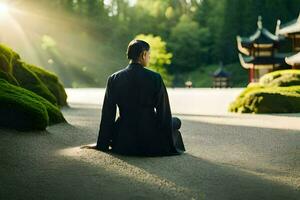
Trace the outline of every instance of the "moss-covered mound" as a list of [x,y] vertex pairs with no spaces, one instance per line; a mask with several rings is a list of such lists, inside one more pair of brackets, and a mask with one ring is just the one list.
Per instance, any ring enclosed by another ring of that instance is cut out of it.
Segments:
[[15,52],[9,48],[3,45],[0,45],[0,77],[15,85],[22,87],[31,91],[43,97],[53,104],[56,105],[63,106],[67,105],[67,96],[63,86],[56,75],[45,70],[32,65],[30,65],[20,60],[20,56]]
[[16,79],[21,87],[26,89],[32,91],[40,96],[44,97],[46,99],[53,104],[56,105],[57,103],[56,97],[52,94],[45,84],[41,81],[37,75],[29,69],[28,70],[27,64],[26,64],[23,62],[18,62],[13,68],[13,75]]
[[3,79],[14,85],[19,86],[19,84],[17,80],[10,74],[3,71],[0,71],[0,79]]
[[230,104],[229,109],[230,112],[247,113],[296,113],[300,112],[300,70],[281,70],[279,71],[275,71],[262,76],[258,83],[253,83],[249,84],[247,88],[237,97],[235,101]]
[[267,87],[276,87],[274,86],[281,87],[285,87],[289,86],[300,85],[300,70],[278,70],[280,71],[275,71],[267,74],[262,77],[261,78],[259,82],[260,85]]
[[7,73],[11,73],[14,65],[15,65],[20,58],[20,56],[15,52],[9,48],[5,46],[0,44],[0,71],[3,71]]
[[11,84],[4,79],[0,79],[0,126],[3,127],[11,128],[23,131],[34,130],[43,130],[49,125],[62,122],[66,122],[62,114],[58,108],[43,98],[33,92]]
[[233,112],[244,113],[296,113],[300,112],[300,86],[280,87],[269,87],[253,86],[244,90],[240,95],[229,107],[229,111]]
[[58,105],[63,106],[67,105],[67,95],[63,86],[56,75],[39,67],[32,65],[27,65],[27,68],[36,74],[41,81],[45,84],[50,91],[55,97],[57,101]]

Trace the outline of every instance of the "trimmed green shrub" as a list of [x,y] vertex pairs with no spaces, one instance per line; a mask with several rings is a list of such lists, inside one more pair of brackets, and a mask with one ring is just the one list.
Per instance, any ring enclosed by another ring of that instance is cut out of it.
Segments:
[[276,87],[284,87],[296,85],[300,85],[300,70],[292,70],[288,69],[290,70],[280,70],[269,73],[260,78],[260,79],[259,83],[263,86],[272,87],[278,86]]
[[300,86],[280,87],[270,87],[266,88],[259,86],[254,86],[245,89],[237,98],[234,102],[230,104],[229,109],[230,112],[247,113],[293,113],[300,112]]
[[267,74],[260,78],[259,83],[250,83],[244,91],[237,97],[235,101],[230,104],[229,109],[230,112],[247,113],[296,113],[300,112],[300,70],[279,70]]
[[49,125],[62,122],[66,122],[62,114],[58,108],[52,104],[42,97],[30,91],[20,87],[13,85],[9,83],[3,79],[0,79],[0,126],[4,127],[13,128],[19,130],[25,131],[32,130],[43,130]]
[[54,74],[39,67],[32,65],[27,64],[27,68],[29,69],[36,74],[39,78],[47,87],[50,91],[56,98],[58,105],[63,106],[67,105],[67,95],[62,84],[59,80],[57,76]]

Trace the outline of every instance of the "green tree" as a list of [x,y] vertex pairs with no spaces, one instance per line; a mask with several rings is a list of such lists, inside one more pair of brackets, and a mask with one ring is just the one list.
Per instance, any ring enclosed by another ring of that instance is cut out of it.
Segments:
[[180,19],[179,23],[171,30],[170,41],[169,45],[174,57],[172,61],[173,66],[172,73],[181,72],[185,72],[193,70],[206,63],[209,56],[209,52],[210,48],[209,46],[210,36],[209,30],[205,27],[199,27],[199,24],[188,16],[184,14]]
[[166,51],[166,43],[158,36],[154,36],[151,34],[148,35],[140,34],[135,37],[137,39],[143,40],[149,43],[150,45],[150,51],[151,51],[149,68],[154,71],[160,73],[165,82],[166,86],[172,86],[172,82],[173,78],[172,76],[168,74],[167,67],[169,67],[171,63],[172,54]]

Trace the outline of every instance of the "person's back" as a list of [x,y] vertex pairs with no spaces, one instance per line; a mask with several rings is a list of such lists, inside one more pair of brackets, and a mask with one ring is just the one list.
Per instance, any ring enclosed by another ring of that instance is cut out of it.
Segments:
[[[119,154],[136,155],[169,155],[180,154],[185,150],[179,129],[181,121],[177,118],[172,118],[167,91],[160,74],[145,68],[149,61],[149,47],[145,41],[133,40],[129,45],[127,52],[128,57],[131,61],[129,65],[123,69],[114,73],[108,78],[107,83],[106,91],[103,104],[99,135],[96,148],[105,151],[111,151]],[[119,107],[119,117],[115,122],[116,108]]]

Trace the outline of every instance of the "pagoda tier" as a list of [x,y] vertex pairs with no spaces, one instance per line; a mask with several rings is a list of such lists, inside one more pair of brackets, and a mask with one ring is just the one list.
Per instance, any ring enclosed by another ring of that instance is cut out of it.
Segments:
[[281,54],[277,53],[272,56],[264,57],[247,56],[240,53],[239,54],[239,59],[242,66],[246,69],[256,68],[257,69],[268,69],[273,70],[277,68],[289,68],[289,67],[285,61],[287,54]]
[[285,62],[286,55],[279,54],[277,51],[279,47],[280,37],[271,33],[271,32],[264,28],[262,24],[262,19],[259,15],[257,25],[257,29],[255,33],[248,37],[243,37],[237,36],[237,44],[239,52],[239,57],[242,67],[249,70],[249,82],[254,82],[258,81],[261,76],[276,69],[287,68],[289,67]]
[[262,26],[262,18],[259,16],[257,24],[257,29],[255,33],[249,37],[245,37],[237,36],[237,43],[239,51],[244,54],[250,56],[261,56],[259,55],[254,55],[258,52],[261,52],[261,54],[267,54],[263,56],[271,56],[268,54],[272,53],[274,48],[278,48],[279,41],[279,37],[273,34],[266,29]]
[[291,39],[292,41],[293,47],[293,51],[295,52],[299,52],[300,50],[300,12],[298,18],[287,23],[282,25],[281,24],[280,20],[277,21],[276,34],[278,36],[283,36]]
[[300,52],[296,54],[285,58],[285,60],[289,65],[293,66],[294,69],[300,69]]

